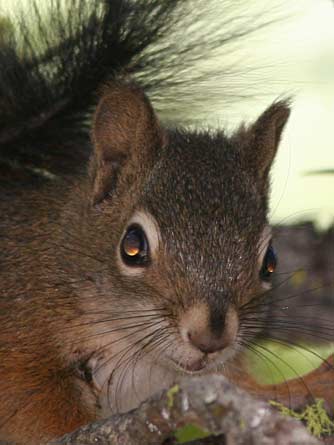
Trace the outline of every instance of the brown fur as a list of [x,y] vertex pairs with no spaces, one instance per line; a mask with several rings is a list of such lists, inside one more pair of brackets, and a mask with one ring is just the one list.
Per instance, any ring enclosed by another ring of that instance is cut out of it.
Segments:
[[[258,246],[263,228],[266,224],[268,175],[289,110],[285,102],[277,102],[264,113],[254,125],[229,138],[222,133],[214,134],[162,129],[147,98],[142,91],[131,85],[114,84],[106,87],[96,111],[92,131],[94,149],[89,175],[84,174],[72,184],[60,184],[34,194],[14,191],[3,193],[1,203],[1,265],[0,278],[2,283],[0,303],[0,439],[35,445],[71,430],[102,415],[98,390],[92,382],[88,365],[92,357],[107,362],[118,350],[116,340],[129,342],[111,331],[114,326],[123,327],[125,322],[112,320],[133,311],[145,318],[146,310],[157,312],[180,361],[185,349],[189,361],[198,353],[182,343],[178,332],[179,326],[193,306],[204,304],[207,308],[208,329],[222,336],[226,314],[232,306],[237,313],[242,305],[261,292],[258,267]],[[120,272],[117,262],[118,245],[130,217],[137,209],[143,209],[154,216],[161,234],[161,246],[155,260],[139,278],[126,277]],[[152,362],[165,363],[164,351],[159,350]]]

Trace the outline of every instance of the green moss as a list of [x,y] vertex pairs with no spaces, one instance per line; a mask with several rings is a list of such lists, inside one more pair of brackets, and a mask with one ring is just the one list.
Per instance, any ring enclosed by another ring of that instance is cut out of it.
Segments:
[[284,415],[292,417],[302,421],[305,423],[307,428],[311,434],[318,438],[324,435],[329,435],[334,434],[334,422],[329,418],[328,414],[323,405],[324,401],[321,399],[316,401],[313,405],[309,405],[305,407],[303,411],[297,412],[293,410],[288,408],[280,403],[274,401],[270,401],[271,405],[279,409],[280,412]]
[[179,385],[174,385],[173,387],[168,390],[167,395],[167,405],[170,410],[173,407],[174,403],[174,395],[178,393],[179,391]]
[[210,436],[209,432],[193,424],[188,424],[183,427],[178,429],[175,433],[175,437],[177,441],[178,444],[188,443],[187,442],[204,438]]
[[240,421],[240,428],[243,432],[245,430],[246,426],[246,422],[242,419]]

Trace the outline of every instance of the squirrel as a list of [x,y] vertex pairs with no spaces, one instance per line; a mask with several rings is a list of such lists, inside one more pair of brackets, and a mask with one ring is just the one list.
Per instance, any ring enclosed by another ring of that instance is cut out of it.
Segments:
[[[224,372],[252,341],[265,323],[266,310],[259,307],[268,292],[277,261],[267,217],[270,184],[269,173],[291,110],[289,100],[279,100],[270,105],[251,125],[242,124],[231,136],[222,131],[198,131],[163,126],[146,93],[153,87],[160,89],[153,68],[168,66],[165,47],[146,53],[168,30],[182,1],[113,0],[94,4],[77,0],[66,15],[56,1],[49,22],[35,9],[41,48],[33,47],[33,36],[22,19],[18,26],[26,46],[20,46],[11,27],[5,31],[0,46],[0,84],[0,141],[2,170],[0,209],[1,214],[0,367],[0,439],[23,445],[42,444],[93,420],[132,409],[155,392],[170,385],[181,375]],[[17,179],[17,165],[12,159],[47,158],[51,151],[54,157],[71,156],[73,170],[60,179],[46,181]],[[48,37],[50,30],[62,37],[59,42]],[[238,376],[237,384],[245,378]]]

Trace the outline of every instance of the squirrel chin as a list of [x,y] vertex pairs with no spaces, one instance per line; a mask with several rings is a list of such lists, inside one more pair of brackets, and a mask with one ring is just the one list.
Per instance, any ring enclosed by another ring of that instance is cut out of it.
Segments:
[[233,345],[232,345],[225,348],[224,350],[208,354],[204,354],[202,358],[191,361],[190,360],[183,362],[177,362],[171,358],[169,362],[172,367],[179,373],[181,372],[184,375],[201,375],[210,374],[216,372],[219,370],[223,369],[227,362],[231,360],[235,356],[237,352]]
[[99,360],[93,359],[89,364],[92,371],[92,383],[98,393],[99,404],[101,407],[101,418],[114,414],[126,412],[137,407],[152,394],[168,388],[177,382],[180,378],[191,375],[200,375],[211,374],[223,370],[227,362],[231,360],[236,353],[236,349],[231,345],[221,351],[204,355],[200,358],[182,363],[167,357],[159,363],[154,362],[147,357],[138,361],[134,367],[123,369],[119,368],[115,369],[110,366],[99,366]]
[[178,363],[171,359],[166,359],[163,364],[154,363],[148,359],[141,359],[134,368],[123,370],[119,369],[115,371],[107,367],[96,367],[97,371],[92,370],[93,384],[98,391],[98,400],[100,408],[100,417],[104,418],[115,414],[124,413],[136,408],[144,401],[153,394],[166,389],[174,385],[180,378],[191,375],[202,375],[215,373],[224,369],[225,364],[235,355],[233,347],[229,347],[223,351],[209,355],[216,356],[211,358],[207,356],[201,359],[185,365]]

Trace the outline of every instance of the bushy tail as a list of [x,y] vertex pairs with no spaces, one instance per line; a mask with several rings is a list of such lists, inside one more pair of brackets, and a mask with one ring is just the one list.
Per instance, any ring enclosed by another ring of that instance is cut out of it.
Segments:
[[[108,80],[120,75],[134,77],[158,105],[168,101],[169,117],[175,117],[175,103],[181,99],[185,103],[200,103],[203,95],[208,96],[207,79],[216,77],[215,88],[217,92],[219,81],[216,73],[220,73],[220,80],[224,79],[224,71],[221,67],[202,69],[198,65],[202,59],[211,58],[222,48],[266,24],[264,19],[261,24],[255,22],[253,16],[237,22],[237,27],[231,29],[231,11],[236,12],[232,0],[223,0],[224,6],[218,10],[225,15],[217,18],[214,3],[208,8],[201,0],[72,0],[66,8],[61,0],[50,0],[46,7],[44,2],[32,2],[29,13],[24,12],[10,20],[6,18],[0,19],[0,161],[11,156],[18,150],[30,159],[47,151],[50,143],[61,145],[66,141],[73,140],[73,134],[80,135],[86,134],[89,114],[96,101],[99,86]],[[203,7],[213,17],[202,23]],[[225,66],[225,77],[236,75],[232,68]],[[230,83],[229,90],[226,95],[234,94]],[[202,84],[202,95],[198,94],[198,87]]]
[[65,9],[60,0],[51,1],[46,11],[40,11],[37,3],[33,3],[28,20],[21,16],[15,26],[3,20],[1,24],[0,47],[0,143],[4,144],[37,131],[53,119],[83,116],[94,103],[96,91],[101,83],[122,71],[134,72],[145,67],[147,61],[141,56],[147,47],[168,31],[172,14],[180,0],[141,0],[137,1],[125,0],[96,1],[76,0],[70,2],[71,6]]

